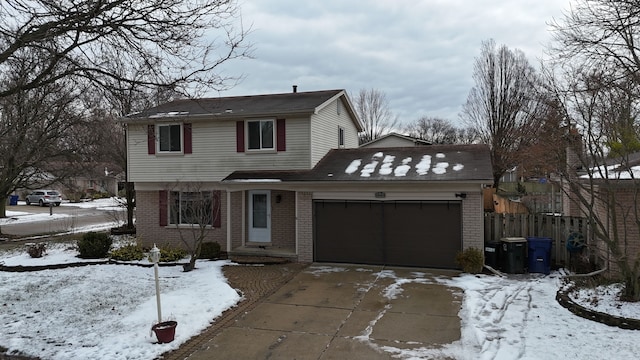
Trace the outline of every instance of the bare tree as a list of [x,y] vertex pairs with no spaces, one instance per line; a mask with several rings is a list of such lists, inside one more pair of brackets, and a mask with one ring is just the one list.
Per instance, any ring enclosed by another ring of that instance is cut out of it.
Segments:
[[507,169],[517,165],[521,151],[535,136],[535,132],[538,127],[537,121],[539,107],[538,96],[536,92],[536,73],[522,52],[518,50],[511,50],[504,45],[497,47],[493,39],[482,43],[480,56],[475,60],[473,76],[475,83],[469,94],[466,102],[463,106],[461,117],[468,125],[476,130],[481,141],[489,145],[493,168],[494,186],[498,187],[500,179]]
[[456,142],[457,136],[457,129],[448,121],[440,118],[423,116],[406,127],[405,130],[410,136],[436,144],[451,144]]
[[221,195],[220,191],[214,190],[206,190],[204,185],[200,184],[190,184],[187,188],[178,183],[175,188],[169,192],[169,223],[175,224],[181,240],[189,252],[190,257],[189,264],[184,267],[185,272],[195,269],[196,262],[201,253],[202,246],[208,235],[218,227],[220,221]]
[[364,130],[360,135],[360,144],[374,140],[394,130],[398,125],[398,117],[394,116],[389,108],[389,103],[384,93],[376,89],[361,89],[354,101],[357,114],[364,124]]
[[[7,72],[13,63],[19,62],[30,69],[29,76],[20,84],[1,82],[0,87],[0,98],[53,83],[64,78],[84,79],[98,86],[109,88],[116,81],[143,86],[167,86],[187,92],[198,85],[216,89],[222,88],[228,80],[213,71],[220,64],[230,59],[247,55],[247,49],[244,45],[246,33],[240,26],[238,9],[235,0],[213,0],[193,1],[171,0],[114,0],[104,1],[82,0],[5,0],[0,3],[0,72]],[[133,69],[145,69],[143,73],[121,71],[118,64],[131,64]],[[214,43],[207,39],[222,40]]]
[[[0,98],[0,153],[4,154],[0,158],[0,217],[6,217],[6,198],[17,189],[27,189],[46,186],[63,179],[75,173],[74,165],[86,159],[87,147],[91,137],[91,124],[84,115],[78,98],[83,92],[83,85],[70,81],[57,80],[57,82],[18,92]],[[5,82],[20,83],[29,75],[29,69],[16,64],[10,78],[5,77]]]
[[430,117],[424,116],[406,126],[404,131],[410,136],[436,144],[471,144],[478,140],[474,129],[470,128],[460,128],[455,126],[447,120],[435,117]]
[[571,67],[571,71],[563,75],[562,81],[554,81],[555,93],[559,103],[572,124],[571,131],[567,134],[569,147],[568,166],[562,171],[563,189],[579,211],[590,220],[595,242],[593,250],[610,266],[610,270],[619,275],[624,284],[623,300],[640,301],[640,256],[637,252],[637,235],[640,231],[640,209],[637,205],[640,200],[640,179],[637,172],[637,159],[632,152],[617,150],[614,158],[610,158],[612,140],[626,136],[627,128],[617,133],[615,122],[628,123],[635,119],[640,109],[640,96],[629,97],[629,92],[620,90],[627,88],[625,79],[621,80],[623,84],[614,85],[610,71],[585,72],[586,67],[577,66]]

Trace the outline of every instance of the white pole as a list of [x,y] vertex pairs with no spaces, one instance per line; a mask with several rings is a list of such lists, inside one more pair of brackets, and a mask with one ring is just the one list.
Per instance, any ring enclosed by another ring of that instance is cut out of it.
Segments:
[[162,322],[161,308],[160,291],[159,285],[158,264],[160,255],[160,251],[154,243],[154,247],[150,250],[151,255],[150,257],[154,264],[155,285],[156,291],[157,309],[158,319],[158,323]]

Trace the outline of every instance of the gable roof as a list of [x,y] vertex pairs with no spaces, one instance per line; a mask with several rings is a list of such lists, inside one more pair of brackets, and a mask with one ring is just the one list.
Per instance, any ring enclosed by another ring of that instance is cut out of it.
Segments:
[[220,119],[245,118],[265,116],[304,115],[315,114],[338,98],[343,97],[345,107],[352,117],[360,132],[363,127],[345,91],[341,90],[322,90],[324,91],[298,92],[274,94],[190,99],[178,99],[140,112],[127,115],[122,122],[133,122],[151,119],[170,118],[196,118],[200,117]]
[[368,182],[383,181],[406,182],[418,181],[437,182],[445,181],[489,183],[493,181],[492,170],[489,149],[486,145],[430,145],[417,147],[372,148],[338,149],[332,149],[312,170],[288,171],[238,171],[229,175],[223,182],[288,182],[305,181],[328,182]]
[[365,143],[360,145],[360,147],[366,147],[385,140],[389,138],[396,138],[410,142],[417,146],[428,145],[433,144],[428,141],[417,138],[410,136],[392,132]]

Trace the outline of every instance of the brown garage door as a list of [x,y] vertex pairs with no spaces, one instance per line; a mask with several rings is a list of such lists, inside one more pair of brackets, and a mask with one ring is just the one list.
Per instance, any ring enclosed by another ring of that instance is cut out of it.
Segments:
[[461,202],[411,201],[344,201],[316,200],[314,204],[314,260],[321,262],[341,262],[446,268],[458,268],[454,261],[456,253],[461,249]]

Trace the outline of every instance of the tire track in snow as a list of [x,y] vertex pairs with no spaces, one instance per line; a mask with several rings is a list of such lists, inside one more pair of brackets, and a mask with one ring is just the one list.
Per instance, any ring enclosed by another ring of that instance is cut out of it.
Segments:
[[525,352],[525,328],[532,305],[531,286],[528,282],[524,282],[512,279],[505,279],[495,284],[489,286],[472,290],[464,295],[474,297],[479,309],[471,317],[474,322],[475,335],[481,350],[481,359],[521,359]]

